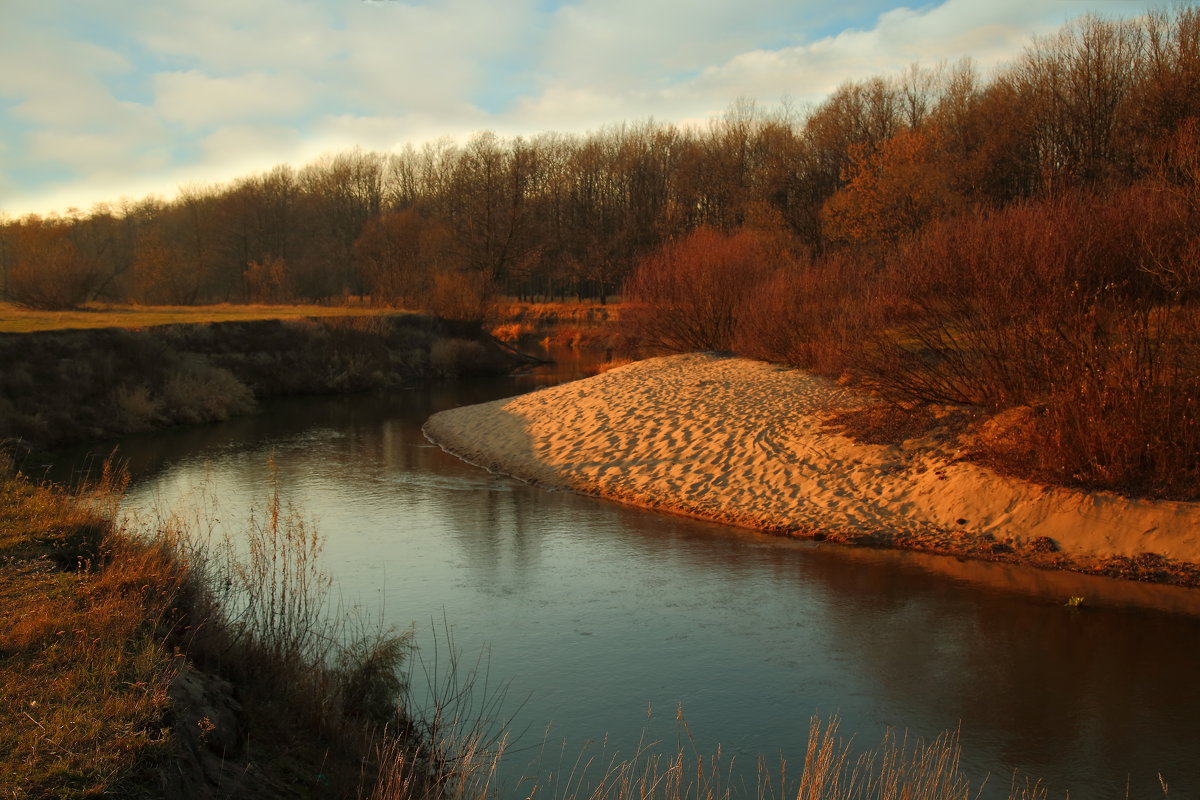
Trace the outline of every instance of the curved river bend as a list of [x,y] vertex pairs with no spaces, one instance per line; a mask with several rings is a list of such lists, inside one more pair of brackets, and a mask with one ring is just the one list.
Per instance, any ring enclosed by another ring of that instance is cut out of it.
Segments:
[[[569,361],[554,373],[369,396],[292,400],[270,404],[261,415],[216,425],[125,439],[118,450],[133,472],[129,506],[148,513],[206,487],[227,519],[241,519],[270,492],[269,456],[274,452],[283,494],[318,523],[341,599],[404,629],[415,622],[419,647],[428,655],[444,644],[443,619],[469,665],[483,652],[489,684],[508,683],[506,707],[520,736],[508,763],[513,775],[540,752],[542,770],[569,767],[582,747],[607,735],[608,752],[631,756],[643,735],[673,750],[679,735],[675,714],[681,705],[697,751],[733,754],[738,775],[754,777],[754,755],[785,756],[798,773],[811,716],[837,713],[857,744],[874,747],[888,726],[920,738],[960,730],[964,771],[976,786],[990,774],[982,797],[1006,797],[1014,771],[1043,780],[1052,797],[1102,798],[1161,797],[1158,774],[1170,784],[1170,798],[1200,796],[1200,619],[1184,614],[1102,607],[1133,602],[1177,609],[1196,605],[1191,593],[904,554],[857,551],[785,540],[529,486],[469,466],[433,447],[420,434],[421,423],[436,410],[513,394],[576,375]],[[1086,597],[1080,610],[1063,606],[1073,593]]]

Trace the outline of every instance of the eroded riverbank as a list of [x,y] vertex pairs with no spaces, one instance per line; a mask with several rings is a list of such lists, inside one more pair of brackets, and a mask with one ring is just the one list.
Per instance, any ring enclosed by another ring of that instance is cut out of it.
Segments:
[[400,314],[175,324],[136,329],[116,328],[59,330],[0,334],[0,361],[6,366],[0,377],[0,449],[22,453],[71,443],[222,420],[251,413],[262,399],[291,395],[334,394],[393,388],[422,380],[506,373],[515,361],[475,326],[447,322],[421,314]]
[[953,438],[930,436],[893,446],[862,444],[826,427],[822,411],[855,403],[851,391],[804,372],[750,360],[703,353],[645,360],[590,378],[518,397],[444,411],[431,417],[423,429],[430,440],[472,463],[540,485],[596,495],[636,505],[788,535],[950,554],[1192,586],[1200,585],[1200,503],[1149,501],[1044,486],[1001,475],[965,460]]

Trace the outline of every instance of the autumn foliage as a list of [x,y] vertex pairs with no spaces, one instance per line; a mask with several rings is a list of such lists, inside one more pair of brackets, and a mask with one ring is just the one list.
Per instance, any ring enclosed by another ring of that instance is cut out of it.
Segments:
[[832,242],[852,244],[894,244],[934,220],[962,210],[966,199],[956,190],[952,161],[943,151],[938,130],[902,129],[875,149],[864,143],[853,144],[848,151],[849,164],[841,171],[845,185],[833,194],[821,209],[824,235]]

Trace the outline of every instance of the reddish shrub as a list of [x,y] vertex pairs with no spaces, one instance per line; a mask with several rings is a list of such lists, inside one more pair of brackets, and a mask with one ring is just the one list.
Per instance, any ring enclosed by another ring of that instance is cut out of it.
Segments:
[[1006,466],[1085,486],[1192,497],[1200,495],[1200,434],[1197,430],[1197,405],[1200,401],[1200,361],[1194,313],[1166,278],[1182,273],[1195,237],[1177,198],[1139,186],[1104,196],[1080,194],[934,224],[910,241],[889,266],[888,283],[897,293],[906,292],[919,314],[888,331],[876,333],[861,362],[865,373],[885,392],[903,398],[980,404],[996,411],[1018,405],[1034,409],[1021,462]]
[[875,276],[874,262],[843,251],[812,263],[783,266],[760,282],[746,297],[738,314],[739,323],[734,349],[739,353],[766,360],[779,361],[828,374],[840,374],[854,362],[865,333],[878,327],[884,319],[896,312]]
[[745,299],[771,270],[768,251],[758,235],[749,231],[727,234],[703,227],[682,238],[668,244],[641,261],[624,291],[631,305],[622,320],[632,340],[652,352],[680,352],[700,350],[723,351],[733,347],[737,329],[739,312]]

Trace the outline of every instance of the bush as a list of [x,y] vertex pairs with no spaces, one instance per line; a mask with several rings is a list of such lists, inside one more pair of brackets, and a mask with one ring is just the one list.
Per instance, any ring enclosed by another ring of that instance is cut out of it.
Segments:
[[255,404],[253,393],[228,370],[214,366],[202,357],[185,353],[166,379],[163,389],[163,404],[177,421],[188,423],[199,423],[225,420],[234,415],[247,413],[253,409]]
[[990,453],[996,465],[1082,486],[1189,498],[1200,497],[1197,405],[1200,401],[1200,367],[1195,310],[1167,278],[1180,274],[1192,247],[1191,222],[1177,198],[1140,186],[1103,196],[1076,194],[930,225],[890,262],[887,279],[895,294],[906,294],[918,313],[891,329],[875,331],[860,366],[871,382],[885,393],[902,399],[977,404],[995,412],[1021,405],[1034,410],[1027,432],[1031,447]]
[[880,292],[871,262],[845,251],[811,263],[783,267],[764,279],[748,293],[739,312],[739,324],[733,347],[737,352],[759,359],[782,362],[828,374],[839,374],[854,363],[865,333],[879,326],[883,317],[888,314],[887,297]]
[[1066,344],[1075,357],[1047,381],[1049,388],[1032,431],[1035,457],[1034,470],[1054,480],[1147,495],[1200,500],[1200,351],[1196,339],[1200,315],[1195,310],[1175,307],[1128,315],[1108,310],[1111,319],[1075,330]]
[[432,290],[428,302],[430,310],[439,317],[447,320],[477,324],[482,324],[488,316],[493,290],[490,279],[482,273],[462,271],[436,273],[434,277]]
[[630,306],[621,318],[633,342],[652,352],[722,351],[733,349],[744,300],[774,265],[769,263],[767,250],[757,234],[747,231],[729,234],[703,227],[668,245],[641,261],[625,289]]
[[465,375],[486,373],[495,360],[493,354],[481,343],[477,341],[455,338],[436,340],[432,345],[430,355],[430,366],[435,374],[441,377],[456,377]]
[[64,310],[76,308],[93,299],[104,282],[100,266],[93,260],[85,258],[71,237],[72,229],[70,225],[33,219],[14,226],[12,241],[14,264],[8,271],[5,291],[7,298],[16,304],[31,308],[49,310]]

